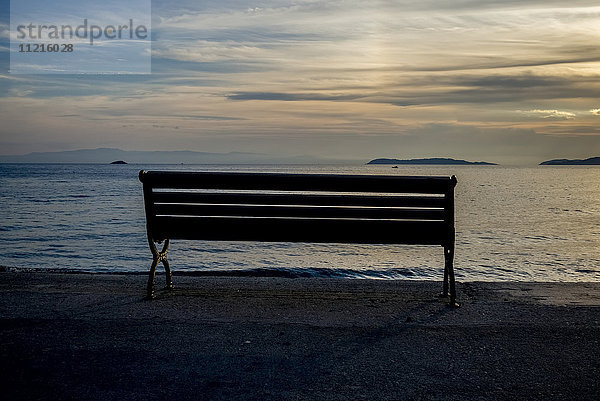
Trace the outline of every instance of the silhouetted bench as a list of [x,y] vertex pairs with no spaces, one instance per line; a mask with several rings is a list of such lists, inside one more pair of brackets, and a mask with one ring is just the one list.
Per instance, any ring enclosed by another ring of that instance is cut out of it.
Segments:
[[[386,244],[415,244],[440,245],[444,248],[445,264],[442,296],[450,296],[451,305],[457,304],[453,263],[455,238],[454,219],[454,197],[455,177],[407,177],[397,176],[206,172],[141,171],[138,176],[143,185],[148,241],[153,257],[147,287],[147,298],[153,298],[155,273],[158,263],[162,262],[166,272],[167,288],[172,288],[172,273],[166,256],[170,239],[232,241]],[[164,241],[162,252],[154,245]]]

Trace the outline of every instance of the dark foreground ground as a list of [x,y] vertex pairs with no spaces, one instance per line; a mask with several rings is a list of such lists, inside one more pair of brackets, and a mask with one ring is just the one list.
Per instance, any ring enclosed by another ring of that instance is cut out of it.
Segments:
[[24,273],[0,273],[0,393],[3,400],[36,399],[59,400],[340,400],[486,400],[490,399],[541,400],[599,400],[600,394],[600,284],[461,283],[459,289],[460,309],[447,308],[435,295],[441,284],[430,282],[319,279],[175,277],[176,290],[148,303],[142,299],[146,276]]

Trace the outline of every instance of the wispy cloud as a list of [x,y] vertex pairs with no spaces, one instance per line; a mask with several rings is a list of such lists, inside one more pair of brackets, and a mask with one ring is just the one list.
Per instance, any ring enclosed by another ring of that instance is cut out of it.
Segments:
[[539,116],[544,119],[565,120],[570,120],[575,118],[576,114],[571,112],[556,110],[545,110],[536,109],[530,110],[525,112],[525,113]]

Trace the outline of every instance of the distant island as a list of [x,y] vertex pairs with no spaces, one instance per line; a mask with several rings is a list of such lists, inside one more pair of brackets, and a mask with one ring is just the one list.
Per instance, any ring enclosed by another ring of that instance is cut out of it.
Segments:
[[116,160],[118,161],[114,161],[109,164],[114,164],[121,165],[128,164],[128,163],[122,160]]
[[540,165],[600,165],[600,157],[593,157],[586,159],[556,159],[542,162]]
[[380,158],[369,161],[367,164],[382,164],[405,165],[496,165],[496,163],[482,162],[483,161],[473,162],[464,160],[448,158],[433,158],[411,159],[403,159]]

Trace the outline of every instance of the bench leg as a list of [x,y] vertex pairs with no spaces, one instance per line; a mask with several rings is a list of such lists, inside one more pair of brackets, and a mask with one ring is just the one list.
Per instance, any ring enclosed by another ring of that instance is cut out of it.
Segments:
[[153,261],[150,269],[147,286],[147,299],[151,299],[154,298],[154,285],[156,269],[160,261],[165,268],[166,284],[167,289],[173,289],[172,278],[172,272],[169,263],[167,259],[167,253],[169,245],[169,239],[165,240],[162,250],[159,252],[155,244],[154,240],[150,237],[148,237],[149,244],[153,257]]
[[155,258],[154,258],[151,266],[147,284],[147,296],[146,294],[147,299],[152,299],[154,296],[154,283],[156,268],[159,262],[159,260]]
[[459,305],[456,301],[456,290],[455,277],[453,265],[454,253],[454,247],[444,247],[445,265],[444,269],[444,273],[443,294],[446,296],[450,295],[450,305],[454,307],[458,307]]
[[443,289],[442,294],[441,292],[441,297],[448,297],[448,278],[449,264],[447,248],[445,246],[444,249],[444,257],[445,261],[444,268]]
[[165,258],[162,261],[163,265],[165,269],[166,281],[166,288],[170,290],[173,289],[172,274],[169,263],[165,254]]

